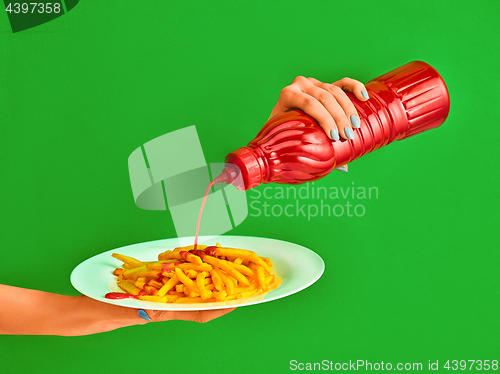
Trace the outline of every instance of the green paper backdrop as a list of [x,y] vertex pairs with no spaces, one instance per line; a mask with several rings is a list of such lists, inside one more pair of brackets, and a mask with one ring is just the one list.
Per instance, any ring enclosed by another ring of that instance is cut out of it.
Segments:
[[[268,237],[299,243],[319,253],[327,264],[323,277],[308,289],[285,299],[240,309],[207,324],[175,321],[132,327],[86,337],[0,336],[0,373],[100,373],[162,371],[181,373],[278,373],[291,371],[290,361],[305,362],[364,360],[371,362],[424,363],[439,361],[441,371],[446,360],[500,360],[500,309],[498,153],[499,125],[499,42],[500,4],[497,0],[459,1],[356,1],[149,2],[121,1],[81,1],[72,11],[50,22],[13,34],[6,13],[0,15],[0,94],[1,246],[0,283],[77,296],[68,278],[74,266],[98,253],[129,244],[176,236],[172,221],[166,212],[140,210],[134,204],[127,168],[127,156],[142,143],[174,130],[196,124],[207,162],[221,162],[226,154],[251,140],[269,116],[282,88],[300,74],[329,82],[348,76],[364,82],[412,60],[424,60],[436,68],[447,83],[451,100],[450,116],[443,127],[385,147],[350,164],[349,173],[334,172],[314,186],[377,187],[378,198],[350,201],[365,206],[363,217],[279,217],[251,216],[227,234]],[[270,200],[270,204],[286,205],[288,200]]]

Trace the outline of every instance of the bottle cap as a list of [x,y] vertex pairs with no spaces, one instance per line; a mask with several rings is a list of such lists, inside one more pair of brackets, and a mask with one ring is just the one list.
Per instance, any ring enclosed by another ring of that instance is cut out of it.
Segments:
[[263,177],[262,169],[257,156],[252,150],[246,147],[242,147],[230,153],[226,157],[226,162],[236,165],[239,169],[242,177],[241,179],[242,183],[235,185],[236,188],[243,191],[257,186],[262,183]]

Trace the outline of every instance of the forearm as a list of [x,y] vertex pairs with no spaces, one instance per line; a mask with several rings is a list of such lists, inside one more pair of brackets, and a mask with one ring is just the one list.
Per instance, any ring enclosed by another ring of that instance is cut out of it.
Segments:
[[60,295],[39,291],[8,286],[0,285],[0,334],[33,335],[55,335],[70,336],[85,335],[112,330],[122,327],[148,323],[139,317],[136,309],[125,308],[104,303],[82,296],[77,297]]

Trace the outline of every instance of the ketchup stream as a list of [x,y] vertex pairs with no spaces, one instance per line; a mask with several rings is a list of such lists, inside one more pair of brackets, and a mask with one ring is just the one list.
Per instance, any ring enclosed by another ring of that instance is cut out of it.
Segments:
[[194,250],[197,250],[199,232],[200,224],[203,211],[205,204],[211,189],[214,185],[216,182],[217,184],[216,180],[212,180],[209,184],[205,192],[200,209],[196,228],[196,234],[194,244]]

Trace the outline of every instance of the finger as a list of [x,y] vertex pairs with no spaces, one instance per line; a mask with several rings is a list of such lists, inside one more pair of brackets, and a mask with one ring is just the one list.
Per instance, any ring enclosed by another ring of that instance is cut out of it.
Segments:
[[356,80],[346,77],[342,79],[333,83],[332,84],[340,88],[345,91],[353,93],[358,100],[365,101],[369,99],[369,96],[365,87],[364,84]]
[[[339,104],[344,114],[349,120],[349,125],[354,128],[360,128],[360,122],[358,113],[353,103],[342,89],[338,86],[325,84],[323,83],[323,87],[327,90],[332,93],[336,100]],[[349,136],[346,137],[350,138]]]
[[[334,119],[322,102],[318,101],[315,97],[303,92],[299,87],[290,85],[286,87],[282,90],[282,102],[287,104],[282,110],[284,111],[295,108],[299,109],[314,118],[326,133],[329,138],[333,140],[338,140],[338,129]],[[330,100],[335,100],[329,93],[323,90],[323,94],[330,96]],[[337,131],[337,139],[335,139],[335,131]],[[322,99],[326,102],[326,97]],[[341,111],[340,106],[338,111]]]
[[352,132],[351,125],[359,129],[359,118],[357,115],[356,109],[345,93],[338,87],[328,84],[318,82],[321,88],[315,85],[305,88],[304,91],[318,99],[329,112],[337,126],[337,128],[342,137],[352,139],[354,133]]
[[201,322],[204,323],[223,316],[235,310],[237,308],[226,308],[228,309],[223,309],[211,310],[203,311],[203,317]]
[[205,323],[212,320],[220,317],[233,311],[236,308],[229,308],[227,309],[222,309],[199,311],[150,311],[150,317],[152,313],[155,315],[151,318],[155,321],[180,320],[197,322],[201,323]]
[[348,172],[348,166],[349,165],[345,164],[341,166],[336,168],[336,170],[338,170],[344,172]]

